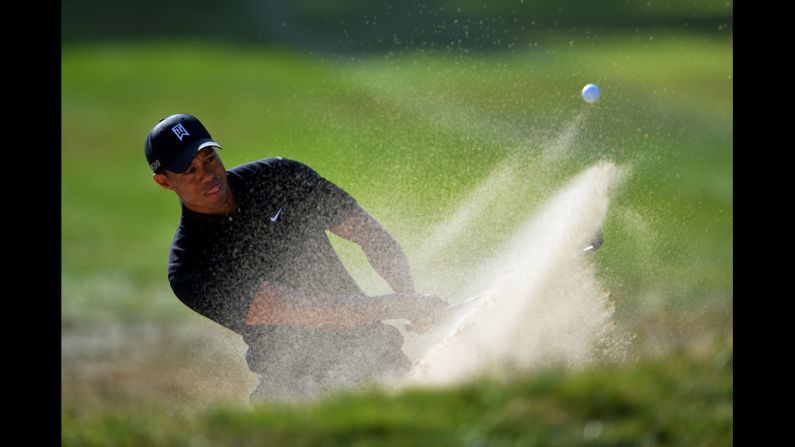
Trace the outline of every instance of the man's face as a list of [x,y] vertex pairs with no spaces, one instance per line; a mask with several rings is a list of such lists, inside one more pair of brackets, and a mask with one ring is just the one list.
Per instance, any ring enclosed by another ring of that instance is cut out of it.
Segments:
[[188,170],[183,173],[177,173],[166,170],[165,172],[154,174],[154,180],[161,186],[175,192],[186,207],[194,211],[209,214],[221,214],[230,212],[233,205],[232,195],[230,191],[224,166],[220,158],[212,147],[207,147],[198,152],[194,157]]

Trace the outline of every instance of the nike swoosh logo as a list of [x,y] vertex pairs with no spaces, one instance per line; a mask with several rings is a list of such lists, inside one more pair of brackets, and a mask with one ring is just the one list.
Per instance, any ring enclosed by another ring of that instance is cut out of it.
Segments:
[[275,215],[270,217],[271,222],[276,222],[282,210],[282,208],[280,208]]

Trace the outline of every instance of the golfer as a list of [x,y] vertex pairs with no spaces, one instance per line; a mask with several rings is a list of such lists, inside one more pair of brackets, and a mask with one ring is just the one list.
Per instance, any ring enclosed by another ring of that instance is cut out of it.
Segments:
[[[181,202],[181,215],[169,252],[168,277],[174,295],[192,310],[241,335],[248,347],[246,358],[249,368],[260,376],[260,382],[251,395],[251,401],[313,399],[327,392],[372,383],[389,383],[399,380],[411,365],[402,350],[403,340],[400,331],[382,320],[408,319],[416,331],[428,330],[444,316],[447,303],[435,296],[416,293],[407,258],[394,238],[346,192],[301,162],[278,157],[261,159],[226,170],[217,151],[220,147],[196,117],[186,114],[174,114],[163,119],[152,128],[145,140],[145,155],[156,184],[175,193]],[[327,230],[360,246],[372,267],[392,287],[393,294],[374,297],[366,296],[349,274],[329,242]]]

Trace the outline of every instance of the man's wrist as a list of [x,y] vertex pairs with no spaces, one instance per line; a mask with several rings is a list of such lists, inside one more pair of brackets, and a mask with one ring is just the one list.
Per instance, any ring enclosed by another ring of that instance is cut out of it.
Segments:
[[398,281],[391,285],[395,293],[412,294],[416,294],[416,291],[413,282],[410,278],[407,278],[402,280]]

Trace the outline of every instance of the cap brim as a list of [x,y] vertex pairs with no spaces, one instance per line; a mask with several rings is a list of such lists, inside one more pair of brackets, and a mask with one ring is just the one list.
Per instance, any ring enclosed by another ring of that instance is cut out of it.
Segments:
[[221,145],[210,139],[201,139],[186,147],[183,151],[178,154],[166,168],[167,170],[178,173],[183,173],[188,170],[194,157],[198,152],[207,147],[216,147],[221,149]]

